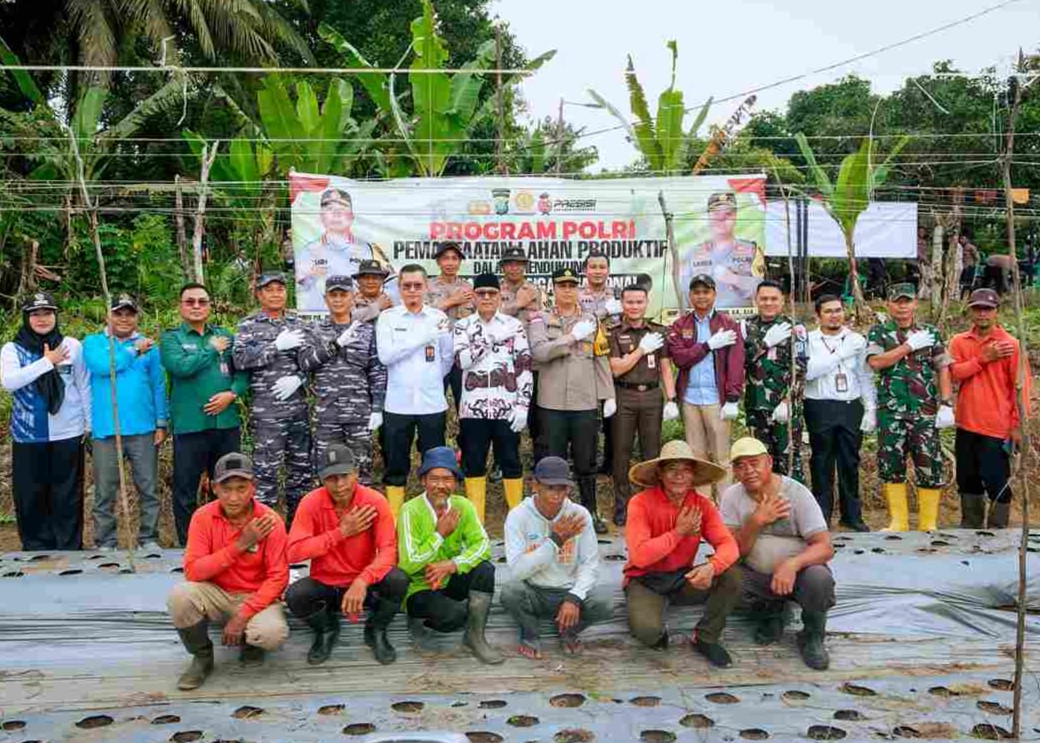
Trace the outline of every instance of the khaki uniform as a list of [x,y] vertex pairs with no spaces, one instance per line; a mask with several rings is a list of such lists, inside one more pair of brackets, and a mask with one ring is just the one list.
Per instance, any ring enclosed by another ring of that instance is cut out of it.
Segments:
[[[500,311],[504,314],[515,317],[520,320],[526,331],[532,317],[537,313],[548,309],[547,299],[544,291],[526,279],[516,287],[506,280],[502,280],[500,293],[501,301]],[[536,299],[529,304],[522,308],[517,306],[517,295],[520,290],[526,288],[535,291]]]
[[385,296],[388,300],[390,296],[383,292],[373,299],[366,298],[360,292],[356,292],[354,307],[352,314],[352,318],[360,322],[374,322],[384,309],[381,305],[381,301]]
[[[581,289],[579,295],[579,304],[583,311],[594,315],[603,325],[604,333],[608,331],[621,320],[620,315],[608,313],[606,307],[608,300],[619,299],[620,291],[607,286],[597,292],[592,290],[587,283]],[[613,458],[614,444],[614,420],[607,418],[603,418],[601,427],[604,441],[603,449],[604,453],[603,464],[599,469],[599,473],[611,473],[614,468]]]
[[[443,277],[439,276],[428,281],[428,287],[424,297],[424,304],[437,308],[442,301],[461,291],[472,288],[471,283],[460,278],[451,283],[444,282]],[[475,304],[471,301],[466,303],[443,310],[451,322],[453,327],[455,321],[471,314],[475,311]]]

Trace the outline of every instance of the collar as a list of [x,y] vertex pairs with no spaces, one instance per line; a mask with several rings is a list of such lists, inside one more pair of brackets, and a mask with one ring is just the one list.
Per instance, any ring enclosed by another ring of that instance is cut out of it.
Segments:
[[580,292],[587,296],[591,296],[595,297],[606,296],[609,294],[609,286],[605,284],[601,290],[596,290],[592,289],[591,285],[586,282],[581,288]]
[[323,233],[321,237],[321,241],[323,245],[336,244],[342,244],[345,242],[347,244],[354,244],[355,241],[352,230],[348,230],[347,232],[341,235],[338,234],[330,236],[327,232]]
[[707,314],[706,318],[702,319],[700,317],[695,309],[690,309],[690,315],[694,320],[696,322],[702,322],[705,320],[709,321],[714,318],[717,309],[713,306]]
[[625,329],[642,330],[650,330],[650,321],[644,317],[641,321],[641,325],[637,326],[632,324],[627,318],[623,317],[619,327],[623,330]]
[[205,323],[202,334],[198,334],[186,321],[182,321],[180,328],[182,332],[189,333],[193,333],[197,335],[203,336],[212,332],[214,327],[209,322]]
[[[330,494],[325,486],[321,486],[320,489],[324,496],[322,499],[322,509],[330,511],[335,511],[337,507]],[[356,507],[358,504],[360,492],[359,491],[360,482],[355,488],[352,495],[351,504],[352,507]]]
[[[135,330],[131,335],[126,338],[120,338],[116,337],[115,340],[121,343],[133,342],[142,337],[139,332]],[[109,326],[106,325],[102,332],[107,337],[112,337],[110,331]]]
[[977,333],[976,329],[973,325],[966,333],[967,336],[979,342],[983,343],[992,339],[1003,339],[1008,334],[1001,324],[996,323],[990,333],[990,335],[984,338]]
[[[435,524],[438,517],[426,491],[423,491],[422,496],[422,500],[434,521]],[[448,497],[448,511],[452,510],[451,496]]]
[[[216,517],[231,525],[230,519],[228,519],[218,501],[213,501],[217,503],[216,512]],[[261,510],[261,505],[254,496],[252,500],[253,507],[252,514],[255,517],[261,515],[260,508]]]
[[500,310],[496,310],[492,317],[488,321],[484,321],[480,316],[479,313],[474,313],[473,317],[475,317],[477,321],[485,325],[488,325],[492,323],[499,322],[503,321],[504,317]]

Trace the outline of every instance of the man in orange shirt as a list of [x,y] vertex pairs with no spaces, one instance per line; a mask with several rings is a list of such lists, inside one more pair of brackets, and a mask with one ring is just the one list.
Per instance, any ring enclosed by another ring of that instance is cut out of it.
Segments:
[[[958,487],[961,501],[962,528],[1007,527],[1012,494],[1009,486],[1010,468],[1008,444],[1019,445],[1021,438],[1021,426],[1016,401],[1016,390],[1020,361],[1020,343],[1000,325],[997,318],[999,302],[998,294],[991,289],[978,289],[971,294],[967,308],[973,324],[972,330],[954,336],[950,345],[952,378],[959,386],[955,410],[956,430],[955,450]],[[1028,407],[1030,377],[1027,364],[1024,399]],[[987,517],[986,508],[987,495],[990,504]]]
[[218,499],[196,510],[191,519],[183,562],[186,581],[174,587],[167,599],[168,611],[184,646],[193,657],[192,665],[179,677],[178,688],[185,691],[198,688],[213,669],[214,648],[208,634],[209,621],[225,622],[222,637],[224,646],[241,646],[240,660],[247,666],[263,664],[265,650],[278,649],[288,637],[288,626],[279,600],[288,582],[288,563],[286,559],[286,533],[283,521],[272,509],[256,500],[252,460],[244,454],[230,452],[216,462],[212,483]]
[[[691,646],[716,667],[728,667],[733,660],[719,641],[729,615],[739,598],[741,586],[740,568],[732,567],[739,557],[739,547],[712,502],[693,488],[722,480],[726,473],[719,465],[697,459],[686,441],[671,441],[664,446],[659,457],[635,465],[630,471],[630,480],[644,489],[629,501],[626,531],[629,560],[624,569],[630,633],[646,646],[662,650],[669,642],[663,614],[668,604],[685,605],[705,603],[705,611],[695,630]],[[714,549],[714,554],[699,566],[693,564],[703,537]]]
[[341,614],[355,622],[364,607],[369,611],[364,630],[364,640],[382,665],[396,661],[396,652],[387,639],[386,630],[404,599],[409,583],[407,575],[396,567],[397,548],[396,527],[388,502],[379,492],[359,484],[357,463],[351,450],[343,445],[332,445],[326,450],[319,475],[323,485],[303,497],[289,532],[288,556],[291,563],[310,559],[310,575],[291,584],[286,594],[286,602],[292,614],[306,621],[316,634],[306,660],[312,665],[323,663],[329,658],[339,636]]

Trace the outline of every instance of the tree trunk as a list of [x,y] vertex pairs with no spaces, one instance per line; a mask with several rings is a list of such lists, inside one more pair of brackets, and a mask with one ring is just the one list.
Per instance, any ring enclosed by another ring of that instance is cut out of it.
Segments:
[[941,218],[937,217],[933,230],[931,272],[931,288],[930,293],[931,297],[933,318],[937,318],[942,295],[943,271],[943,249],[945,229]]
[[17,310],[24,298],[35,291],[36,285],[36,269],[39,245],[38,241],[34,240],[23,249],[23,255],[18,287],[13,300],[14,309]]
[[866,301],[859,280],[857,259],[855,254],[854,237],[851,232],[846,232],[845,236],[847,255],[849,263],[849,280],[851,285],[850,290],[852,294],[855,320],[858,325],[863,325],[873,321],[874,315]]
[[202,248],[202,243],[204,228],[204,219],[206,204],[206,188],[210,169],[214,161],[219,145],[219,141],[214,141],[211,151],[207,149],[207,144],[203,147],[197,209],[195,218],[193,240],[194,280],[204,284],[204,274]]
[[192,268],[188,253],[184,213],[183,194],[179,175],[175,175],[175,209],[174,213],[176,232],[176,236],[183,278],[186,282],[191,280]]

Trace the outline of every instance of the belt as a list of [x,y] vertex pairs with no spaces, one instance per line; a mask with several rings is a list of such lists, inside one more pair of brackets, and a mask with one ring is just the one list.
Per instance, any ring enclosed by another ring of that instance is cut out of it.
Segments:
[[657,389],[660,383],[656,382],[642,384],[630,383],[619,381],[615,381],[615,386],[622,389],[634,390],[641,392]]

